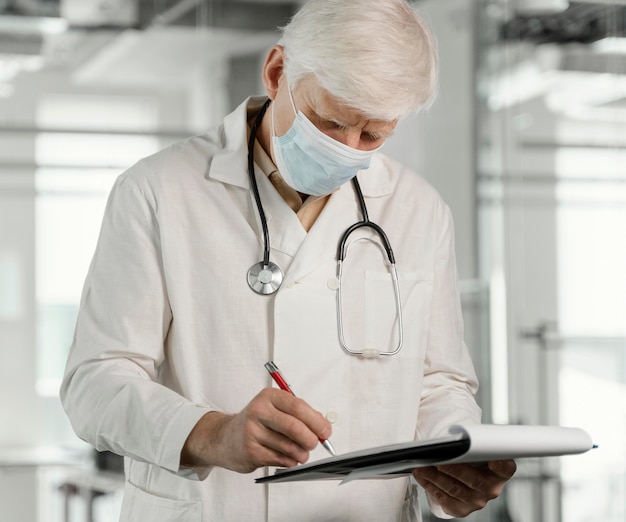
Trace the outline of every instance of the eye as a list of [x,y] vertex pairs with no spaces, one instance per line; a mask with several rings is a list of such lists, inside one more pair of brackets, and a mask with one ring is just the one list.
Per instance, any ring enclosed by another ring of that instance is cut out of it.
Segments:
[[385,139],[385,137],[379,134],[375,133],[367,132],[365,132],[361,134],[361,138],[366,141],[371,142],[375,142],[380,141]]
[[340,122],[334,121],[332,121],[330,122],[333,128],[338,130],[340,131],[344,131],[349,127],[345,124]]

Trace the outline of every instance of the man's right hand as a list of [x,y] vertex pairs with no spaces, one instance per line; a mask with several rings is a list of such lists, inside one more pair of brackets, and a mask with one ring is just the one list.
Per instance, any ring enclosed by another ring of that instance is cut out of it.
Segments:
[[232,415],[214,411],[204,415],[192,430],[187,439],[181,453],[181,467],[210,467],[217,466],[243,473],[251,472],[260,467],[266,466],[290,467],[308,461],[310,451],[316,447],[320,438],[325,439],[329,438],[332,430],[330,423],[318,412],[301,399],[276,388],[265,388],[240,413]]

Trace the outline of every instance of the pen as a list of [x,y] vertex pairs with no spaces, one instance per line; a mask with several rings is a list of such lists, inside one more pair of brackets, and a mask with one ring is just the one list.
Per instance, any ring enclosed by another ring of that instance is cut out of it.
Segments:
[[[295,396],[294,392],[286,381],[283,377],[280,371],[276,365],[273,361],[270,361],[265,364],[265,367],[269,373],[272,378],[279,387],[281,389]],[[337,455],[330,441],[319,438],[320,442],[329,453],[334,456]]]

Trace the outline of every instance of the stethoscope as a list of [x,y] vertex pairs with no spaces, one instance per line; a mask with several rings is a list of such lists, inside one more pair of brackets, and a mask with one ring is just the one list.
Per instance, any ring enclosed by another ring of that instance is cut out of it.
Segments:
[[[352,183],[359,205],[362,216],[362,220],[350,226],[341,236],[338,244],[337,255],[337,269],[336,273],[337,283],[337,314],[339,342],[343,350],[350,355],[357,355],[367,358],[374,358],[380,356],[392,356],[399,352],[403,344],[403,326],[400,294],[394,254],[387,235],[380,226],[369,220],[368,212],[358,180],[354,176]],[[359,350],[352,349],[346,345],[343,324],[342,287],[343,263],[345,259],[347,250],[346,245],[349,237],[355,230],[365,227],[374,230],[379,237],[386,252],[394,292],[397,320],[398,341],[396,347],[389,351],[381,351],[370,347]],[[250,182],[260,219],[264,238],[264,247],[263,260],[253,265],[247,272],[247,278],[248,284],[253,291],[261,295],[270,295],[276,292],[281,286],[284,276],[281,268],[270,260],[270,243],[267,222],[254,172],[254,148],[258,128],[271,101],[269,98],[257,115],[252,125],[248,145],[248,171]]]

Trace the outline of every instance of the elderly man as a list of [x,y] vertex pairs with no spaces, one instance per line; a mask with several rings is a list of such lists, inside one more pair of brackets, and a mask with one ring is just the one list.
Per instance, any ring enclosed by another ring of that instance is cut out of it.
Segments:
[[[96,447],[126,456],[126,484],[122,513],[123,521],[419,521],[417,482],[426,490],[432,510],[440,517],[465,516],[496,496],[515,470],[514,461],[414,470],[414,480],[357,481],[342,486],[326,481],[267,485],[255,484],[254,478],[325,455],[318,441],[330,438],[339,452],[443,434],[450,424],[481,421],[473,396],[477,383],[464,342],[455,264],[453,227],[448,207],[422,178],[378,152],[400,119],[430,103],[436,87],[436,50],[427,27],[404,0],[309,0],[283,31],[281,42],[270,50],[262,71],[267,97],[248,99],[216,129],[173,146],[138,163],[119,178],[111,194],[97,248],[85,286],[73,344],[62,389],[63,403],[77,433]],[[283,369],[301,398],[273,387],[263,364],[272,358]],[[338,243],[342,237],[342,279],[337,278]]]

